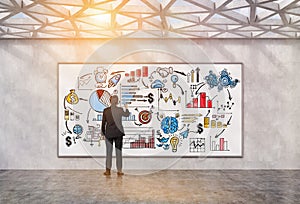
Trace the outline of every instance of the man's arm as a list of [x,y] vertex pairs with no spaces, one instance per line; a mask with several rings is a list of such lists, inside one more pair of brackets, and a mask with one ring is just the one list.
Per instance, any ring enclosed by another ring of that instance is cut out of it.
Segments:
[[101,126],[102,134],[105,135],[106,127],[106,116],[105,111],[103,111],[102,124]]
[[122,116],[128,117],[130,114],[129,110],[128,109],[128,104],[125,104],[124,106],[126,110],[125,111],[123,110]]

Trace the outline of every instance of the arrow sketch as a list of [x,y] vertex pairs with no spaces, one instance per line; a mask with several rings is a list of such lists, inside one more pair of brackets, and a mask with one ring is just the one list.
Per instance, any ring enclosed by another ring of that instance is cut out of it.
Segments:
[[225,130],[224,128],[220,133],[215,136],[215,138],[218,138]]
[[68,132],[68,133],[72,134],[72,133],[68,127],[67,122],[66,120],[65,124],[66,128]]
[[232,97],[229,90],[227,88],[227,90],[229,97],[230,102],[232,99]]
[[230,125],[230,122],[232,118],[232,114],[227,122],[227,125]]
[[90,108],[87,115],[87,121],[86,119],[87,123],[89,123],[89,116],[91,109],[92,108]]

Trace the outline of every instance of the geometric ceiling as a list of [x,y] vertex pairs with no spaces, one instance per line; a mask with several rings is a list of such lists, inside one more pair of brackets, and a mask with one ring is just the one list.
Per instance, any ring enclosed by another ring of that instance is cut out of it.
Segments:
[[15,38],[33,39],[54,38],[78,38],[80,39],[91,38],[111,39],[120,37],[125,38],[251,38],[255,39],[260,38],[300,38],[300,0],[0,0],[0,39]]

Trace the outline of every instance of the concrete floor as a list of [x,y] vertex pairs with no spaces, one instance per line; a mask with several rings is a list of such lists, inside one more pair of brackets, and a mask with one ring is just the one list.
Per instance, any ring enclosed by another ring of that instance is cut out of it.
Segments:
[[160,171],[142,175],[145,172],[137,171],[127,171],[125,176],[121,177],[117,177],[115,171],[110,178],[102,175],[103,170],[4,170],[0,172],[0,203],[92,203],[202,203],[273,203],[300,203],[300,171],[287,170],[283,171],[275,170],[197,170],[190,171],[184,170],[180,171],[176,170]]

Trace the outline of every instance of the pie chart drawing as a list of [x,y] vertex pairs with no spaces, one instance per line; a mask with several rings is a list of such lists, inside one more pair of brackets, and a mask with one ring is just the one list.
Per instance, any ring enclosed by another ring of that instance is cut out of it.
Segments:
[[94,111],[99,112],[103,112],[103,111],[105,108],[110,106],[110,98],[111,96],[109,92],[105,90],[101,89],[99,89],[95,91],[91,94],[89,101],[91,107]]

